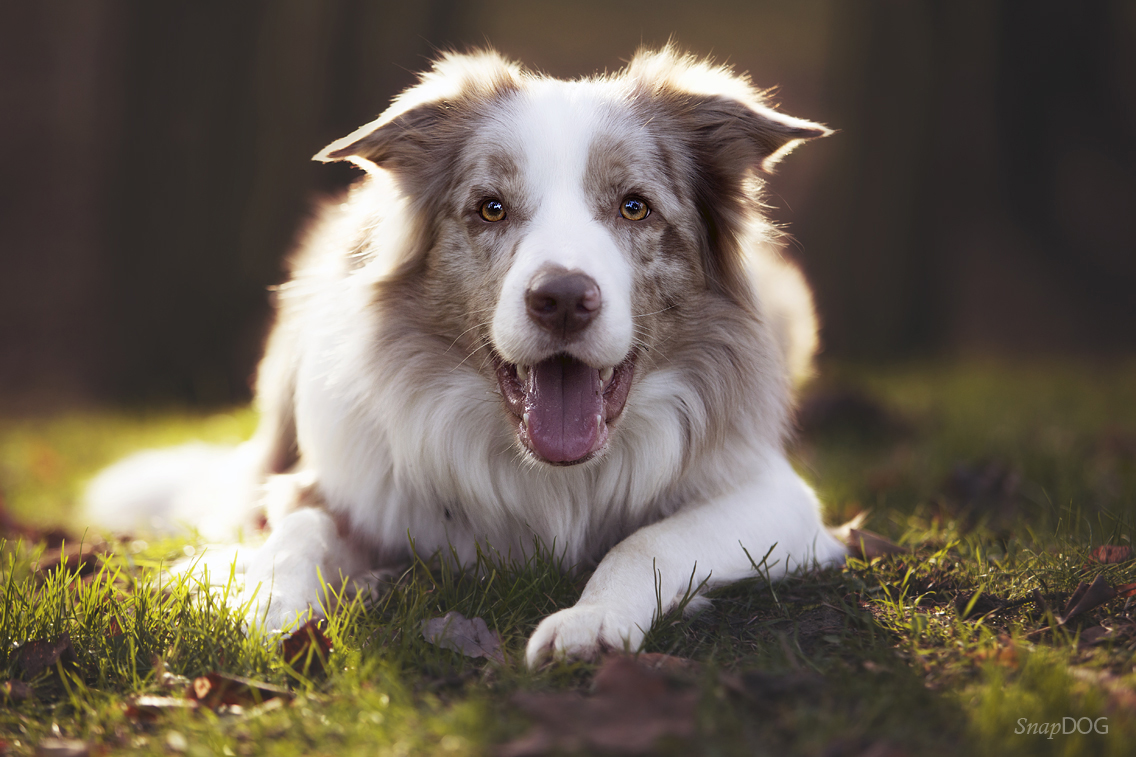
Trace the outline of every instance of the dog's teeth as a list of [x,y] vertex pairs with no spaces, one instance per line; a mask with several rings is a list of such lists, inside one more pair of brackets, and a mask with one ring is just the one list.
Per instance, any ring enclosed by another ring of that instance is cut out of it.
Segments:
[[601,414],[597,414],[596,419],[597,431],[602,431],[603,425],[603,417]]
[[603,369],[600,373],[600,378],[603,383],[606,384],[612,379],[614,372],[614,367],[610,367]]
[[520,364],[516,364],[516,370],[519,381],[523,383],[527,382],[529,371],[528,367]]
[[529,413],[525,412],[522,419],[523,427],[526,429],[528,429],[530,418]]

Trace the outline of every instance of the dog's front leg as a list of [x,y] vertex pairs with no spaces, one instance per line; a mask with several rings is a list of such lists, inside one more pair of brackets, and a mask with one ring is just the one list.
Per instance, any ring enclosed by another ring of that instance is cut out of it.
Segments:
[[752,483],[718,499],[685,507],[669,517],[629,535],[603,558],[576,605],[542,620],[528,643],[526,661],[533,668],[549,657],[591,658],[604,649],[638,648],[660,609],[666,613],[690,590],[703,585],[720,585],[754,575],[755,562],[772,579],[798,568],[832,564],[843,558],[846,550],[824,529],[816,497],[780,453],[771,454]]
[[250,622],[262,622],[267,631],[279,631],[299,624],[314,615],[324,615],[327,611],[321,607],[324,586],[338,586],[346,577],[362,575],[367,567],[365,557],[340,537],[334,519],[322,508],[305,507],[286,514],[274,523],[270,537],[254,554],[249,563],[244,591],[240,600]]

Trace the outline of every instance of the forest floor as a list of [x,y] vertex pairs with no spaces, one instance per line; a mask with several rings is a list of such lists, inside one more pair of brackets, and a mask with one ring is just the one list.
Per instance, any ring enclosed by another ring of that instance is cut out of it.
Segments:
[[712,593],[713,606],[688,619],[675,612],[656,622],[638,654],[613,655],[594,663],[556,663],[532,673],[521,662],[525,639],[542,616],[574,602],[587,575],[566,574],[547,553],[520,563],[485,554],[481,571],[457,571],[441,556],[425,556],[366,597],[341,597],[325,623],[303,629],[284,643],[244,629],[223,596],[196,591],[192,580],[161,578],[160,567],[202,552],[200,539],[102,539],[72,530],[82,484],[94,471],[132,449],[199,439],[236,442],[250,434],[256,420],[248,409],[204,416],[188,412],[97,412],[0,421],[0,580],[4,596],[0,633],[0,754],[454,754],[524,755],[553,753],[868,756],[944,754],[1129,755],[1136,740],[1136,563],[1131,552],[1136,509],[1136,363],[990,365],[972,362],[868,367],[829,365],[805,395],[793,463],[818,488],[831,525],[855,518],[890,541],[863,540],[864,559],[850,558],[845,566],[769,584],[759,577]]

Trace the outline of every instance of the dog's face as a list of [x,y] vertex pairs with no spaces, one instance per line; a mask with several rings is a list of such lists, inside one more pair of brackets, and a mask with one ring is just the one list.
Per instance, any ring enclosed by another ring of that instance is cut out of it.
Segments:
[[579,464],[601,455],[617,427],[645,353],[667,343],[675,321],[702,296],[727,297],[744,307],[748,293],[733,244],[734,225],[754,196],[745,186],[755,168],[767,167],[796,141],[825,134],[824,128],[770,111],[744,79],[667,51],[637,57],[623,74],[608,78],[568,82],[527,74],[491,54],[446,57],[378,121],[327,147],[319,159],[352,159],[371,170],[389,170],[424,230],[423,265],[437,323],[470,353],[483,348],[488,354],[484,369],[494,375],[519,444],[534,460],[555,465]]

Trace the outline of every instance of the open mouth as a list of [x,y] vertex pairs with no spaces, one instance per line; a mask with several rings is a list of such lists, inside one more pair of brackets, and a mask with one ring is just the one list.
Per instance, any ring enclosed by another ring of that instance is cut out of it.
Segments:
[[594,368],[566,354],[558,354],[530,366],[520,366],[498,360],[497,379],[509,410],[515,419],[519,441],[537,458],[552,464],[567,465],[585,462],[602,449],[609,437],[609,426],[622,413],[629,391],[634,371],[635,355],[633,351],[618,365],[604,369]]

